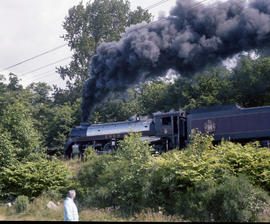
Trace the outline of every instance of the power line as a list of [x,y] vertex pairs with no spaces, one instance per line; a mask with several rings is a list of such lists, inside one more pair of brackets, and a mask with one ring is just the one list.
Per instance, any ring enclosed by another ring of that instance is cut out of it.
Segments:
[[149,10],[158,6],[170,0],[162,0],[149,6],[143,9],[145,10]]
[[[49,66],[57,63],[67,59],[71,57],[69,57],[67,58],[61,59],[57,61],[44,66],[38,68],[31,71],[27,72],[21,75],[23,76],[34,72],[42,69]],[[155,3],[145,8],[144,10],[151,9],[156,7],[169,1],[170,0],[162,0],[160,1]],[[191,7],[189,9],[195,8],[201,6],[202,6],[202,4],[210,0],[202,0],[198,2],[197,2]],[[139,29],[141,29],[154,23],[158,22],[169,19],[167,18],[163,18],[158,20],[157,20],[143,26],[139,27]],[[35,79],[35,80],[39,80],[41,77],[37,78],[39,79]],[[67,45],[66,43],[64,46]],[[132,31],[127,32],[128,33]],[[112,48],[114,48],[113,46]],[[44,74],[43,72],[42,74]]]
[[22,61],[15,64],[2,69],[2,71],[9,70],[7,69],[13,68],[24,63],[37,58],[46,54],[50,53],[59,49],[67,45],[68,44],[64,44],[59,46],[58,46],[52,49],[46,51],[37,55]]
[[[165,17],[166,18],[162,18],[155,21],[149,23],[145,25],[138,28],[139,29],[141,29],[148,26],[161,21],[169,19]],[[195,7],[200,6],[205,2],[210,1],[208,0],[203,0],[199,2],[198,2],[188,9],[197,8]],[[169,0],[164,0],[159,2],[160,4],[155,3],[157,4],[155,7],[163,3],[165,2],[163,1],[167,1]],[[131,30],[127,32],[127,34],[131,32],[133,32],[133,30]]]
[[[37,55],[30,58],[26,59],[22,61],[12,65],[4,68],[0,70],[3,71],[4,71],[15,67],[31,60],[35,59],[44,55],[50,53],[66,46],[67,46],[67,44],[63,44],[63,45],[58,46],[54,48],[41,53]],[[170,0],[162,0],[149,6],[145,8],[145,10],[150,9],[151,9],[160,5]]]
[[[10,67],[15,67],[17,65],[21,64],[25,62],[33,59],[40,56],[50,52],[53,50],[55,50],[59,48],[68,45],[66,44],[64,45],[62,45],[56,48],[49,51],[45,52],[41,54],[26,60],[20,63],[17,63],[16,65],[8,67],[7,69],[12,68]],[[162,0],[149,6],[144,9],[145,10],[151,9],[156,7],[170,0]],[[22,76],[32,73],[41,69],[45,67],[47,67],[53,64],[55,63],[52,63],[52,64],[46,65],[34,70],[27,72],[22,74]]]
[[[37,80],[42,79],[53,74],[55,74],[55,69],[51,69],[53,70],[50,70],[46,72],[36,75],[38,77],[36,79],[32,79],[32,81],[36,81]],[[49,73],[51,74],[48,74]]]
[[51,63],[44,66],[42,66],[40,67],[30,71],[22,74],[21,77],[34,72],[38,71],[42,69],[50,66],[54,64],[56,64],[60,62],[71,58],[72,57],[68,57],[61,59]]
[[[54,75],[55,77],[56,73],[51,73],[44,76],[40,77],[37,78],[39,79],[33,79],[32,82],[37,81],[43,80],[44,79],[48,77],[50,77]],[[62,77],[57,77],[60,78]],[[52,81],[51,79],[50,81]]]

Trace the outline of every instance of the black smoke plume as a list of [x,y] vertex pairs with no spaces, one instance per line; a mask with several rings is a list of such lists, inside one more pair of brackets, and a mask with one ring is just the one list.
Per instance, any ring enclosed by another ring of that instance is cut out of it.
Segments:
[[250,1],[238,0],[229,0],[224,3],[217,3],[207,6],[198,5],[199,2],[188,0],[178,0],[176,5],[171,11],[169,17],[149,24],[143,23],[129,27],[118,42],[102,43],[97,49],[97,53],[92,57],[90,65],[90,79],[85,83],[83,91],[82,112],[82,121],[87,121],[90,114],[93,109],[95,104],[103,101],[110,91],[122,91],[130,86],[147,78],[160,76],[165,74],[167,70],[171,68],[186,76],[190,75],[210,64],[217,63],[226,58],[244,50],[259,49],[264,47],[270,40],[270,0],[254,0]]

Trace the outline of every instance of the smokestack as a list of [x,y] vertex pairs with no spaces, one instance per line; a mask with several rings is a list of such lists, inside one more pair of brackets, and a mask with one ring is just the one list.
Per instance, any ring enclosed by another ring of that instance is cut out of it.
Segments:
[[86,122],[96,103],[102,102],[111,91],[121,91],[147,78],[153,78],[164,75],[168,69],[172,68],[185,76],[189,76],[198,71],[211,64],[215,64],[228,57],[233,55],[238,52],[264,47],[270,40],[270,0],[254,0],[250,1],[238,0],[230,0],[224,3],[216,3],[208,6],[202,5],[198,5],[198,2],[189,0],[178,0],[175,7],[172,9],[168,18],[148,24],[144,23],[130,26],[121,37],[120,41],[116,42],[102,43],[97,49],[97,53],[92,57],[90,65],[90,78],[85,84],[83,89],[82,112],[82,120]]

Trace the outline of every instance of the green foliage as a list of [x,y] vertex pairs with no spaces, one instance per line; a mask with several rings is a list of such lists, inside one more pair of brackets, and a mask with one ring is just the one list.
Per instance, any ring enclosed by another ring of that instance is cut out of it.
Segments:
[[218,186],[215,190],[214,194],[208,197],[208,209],[213,215],[214,220],[219,221],[231,222],[234,221],[245,222],[256,221],[256,214],[263,211],[263,207],[264,208],[269,197],[267,193],[249,183],[248,178],[241,176],[237,177],[233,176],[234,177],[225,178],[223,183]]
[[127,120],[127,119],[132,116],[137,112],[132,107],[129,102],[122,101],[118,100],[109,100],[103,103],[103,104],[96,107],[94,113],[91,115],[90,120],[93,123],[101,123],[114,122]]
[[270,189],[270,168],[269,170],[270,164],[270,149],[265,147],[260,147],[259,142],[251,143],[247,144],[243,146],[240,144],[229,142],[225,142],[223,141],[220,145],[216,146],[216,151],[219,158],[220,163],[228,165],[228,170],[234,174],[242,173],[248,176],[254,184],[257,184],[269,191]]
[[124,32],[126,27],[130,26],[132,24],[140,23],[143,21],[150,22],[151,18],[151,14],[139,7],[133,11],[130,10],[130,3],[126,0],[94,0],[86,3],[85,7],[82,2],[69,9],[68,15],[64,20],[63,27],[66,33],[62,36],[71,48],[74,53],[72,58],[73,58],[69,65],[64,67],[59,67],[58,71],[62,78],[68,78],[67,85],[69,89],[70,102],[74,101],[76,98],[81,97],[81,92],[83,84],[89,77],[89,63],[91,58],[95,53],[97,48],[100,43],[105,42],[116,41],[120,39],[120,34]]
[[171,109],[172,109],[172,105],[170,104],[169,97],[170,84],[168,84],[164,82],[152,82],[149,84],[147,84],[141,87],[137,93],[137,98],[139,106],[140,114],[150,114],[157,111],[167,111]]
[[147,143],[143,142],[139,139],[140,135],[130,133],[130,136],[126,136],[119,144],[119,149],[113,154],[109,155],[93,156],[81,169],[78,175],[78,181],[84,189],[85,193],[87,196],[86,205],[91,206],[105,207],[112,206],[119,206],[122,211],[133,212],[141,209],[145,199],[144,191],[145,189],[145,172],[144,165],[151,157],[150,152],[150,148]]
[[52,161],[49,161],[41,156],[36,156],[28,160],[20,162],[16,161],[7,167],[3,168],[3,170],[0,174],[0,191],[1,197],[7,196],[11,194],[15,196],[21,195],[25,195],[32,199],[38,196],[43,192],[52,189],[58,190],[64,188],[68,185],[68,178],[67,180],[69,174],[68,170],[62,162],[56,160]]
[[225,175],[221,184],[215,184],[208,182],[199,182],[193,187],[188,189],[187,192],[181,194],[176,203],[174,213],[184,215],[182,216],[187,217],[192,221],[204,221],[208,222],[212,221],[225,222],[251,222],[258,221],[257,214],[263,211],[267,204],[266,203],[269,198],[266,192],[263,191],[259,188],[252,185],[249,181],[247,177],[240,175],[239,177],[233,176],[227,176]]
[[187,219],[195,221],[257,221],[257,215],[265,208],[268,197],[266,193],[257,186],[260,186],[269,191],[269,149],[260,147],[257,142],[243,146],[235,143],[222,141],[221,145],[213,146],[213,136],[203,135],[198,132],[194,132],[189,145],[184,151],[174,150],[156,157],[151,157],[149,145],[140,141],[138,134],[132,134],[120,142],[118,151],[113,154],[100,156],[93,154],[79,172],[78,178],[84,197],[84,202],[86,206],[108,207],[113,206],[120,206],[120,210],[130,214],[140,211],[145,208],[150,207],[156,211],[162,211],[166,213],[182,215]]
[[84,150],[83,158],[84,156],[84,161],[86,161],[90,159],[91,158],[96,156],[96,152],[94,151],[93,147],[87,147],[85,151]]
[[6,106],[2,113],[3,113],[0,119],[0,124],[6,131],[10,133],[10,138],[12,141],[12,145],[17,149],[16,152],[18,158],[22,158],[28,155],[30,152],[39,147],[39,135],[33,127],[33,123],[31,118],[31,114],[28,107],[24,107],[26,106],[16,100],[14,103]]
[[10,91],[19,91],[23,89],[22,85],[20,83],[19,85],[19,80],[17,76],[13,73],[9,73],[9,82],[7,86],[7,89]]
[[62,151],[63,147],[65,144],[72,127],[74,124],[74,112],[72,107],[68,104],[64,104],[64,105],[54,109],[54,116],[50,123],[48,125],[48,134],[46,140],[46,141],[49,147],[57,147],[58,151]]
[[246,107],[250,107],[268,105],[270,104],[270,82],[269,78],[270,66],[270,58],[260,58],[253,60],[248,56],[243,56],[239,62],[237,67],[234,70],[234,76],[232,77],[232,81],[233,93],[237,102],[242,105]]
[[3,168],[9,166],[14,161],[15,157],[15,153],[14,148],[10,139],[10,135],[9,133],[4,131],[0,125],[0,172],[1,172]]
[[188,188],[196,186],[197,183],[204,181],[217,184],[223,182],[223,176],[228,173],[233,175],[244,174],[248,176],[252,183],[260,186],[269,191],[269,173],[270,169],[269,163],[270,149],[261,147],[256,143],[248,144],[244,146],[230,142],[222,142],[222,144],[215,147],[212,144],[213,137],[209,136],[202,136],[199,132],[193,136],[191,141],[187,148],[183,151],[172,151],[157,158],[153,162],[149,164],[149,170],[152,179],[151,188],[152,191],[151,196],[156,208],[159,206],[165,207],[168,212],[173,212],[175,198],[180,197],[181,192],[186,192]]
[[29,201],[27,196],[21,195],[17,197],[15,202],[14,205],[16,212],[19,213],[26,211],[27,211],[27,210],[29,206]]
[[[53,112],[54,112],[52,108],[52,101],[49,95],[49,94],[52,89],[48,84],[38,82],[40,83],[32,83],[28,86],[27,86],[25,90],[29,95],[31,106],[32,116],[33,128],[34,126],[35,130],[39,132],[41,136],[45,136],[47,135],[48,129],[47,131],[48,122],[52,120],[54,115]],[[42,145],[46,145],[45,142],[45,138],[41,137],[40,140],[42,144]]]
[[183,106],[187,109],[192,109],[204,106],[220,105],[225,104],[229,104],[234,103],[234,100],[232,92],[232,85],[230,81],[230,75],[227,70],[220,68],[215,68],[204,72],[204,74],[197,74],[194,79],[194,82],[187,82],[188,86],[181,90],[181,94],[187,98],[187,103]]

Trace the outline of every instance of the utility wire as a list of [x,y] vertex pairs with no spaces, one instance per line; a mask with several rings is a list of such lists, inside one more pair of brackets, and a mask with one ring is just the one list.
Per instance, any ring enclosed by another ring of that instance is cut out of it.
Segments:
[[[43,78],[51,75],[51,74],[55,74],[55,69],[53,69],[46,72],[42,73],[41,73],[35,76],[38,77],[32,80],[33,81],[37,81],[35,80],[43,79]],[[50,74],[48,74],[49,72]]]
[[[44,66],[38,68],[31,71],[27,72],[21,75],[23,76],[34,72],[42,69],[49,66],[60,62],[64,60],[66,60],[71,57],[69,57],[67,58],[61,59],[57,61]],[[143,9],[146,10],[151,9],[156,7],[169,1],[170,0],[162,0],[149,6]],[[196,7],[202,6],[202,4],[210,0],[202,0],[198,2],[197,2],[191,7],[188,9],[198,8]],[[167,18],[163,18],[158,20],[157,20],[140,27],[137,29],[141,29],[150,25],[154,23],[159,22],[165,20],[167,20]],[[66,44],[61,47],[68,45]],[[34,79],[37,80],[39,80],[40,76],[38,79]],[[59,48],[62,46],[57,47]],[[132,31],[127,32],[128,33]],[[114,48],[113,46],[112,48]],[[53,48],[52,50],[54,50]],[[29,60],[31,60],[30,58]],[[44,74],[43,72],[42,74]]]
[[42,69],[58,63],[65,60],[69,59],[72,57],[67,57],[62,59],[61,59],[51,63],[44,66],[42,66],[33,70],[22,74],[21,77],[34,72],[38,71]]
[[143,9],[145,10],[149,10],[158,6],[170,0],[162,0],[149,6]]
[[[156,7],[169,1],[170,0],[162,0],[149,6],[144,9],[144,10],[148,10]],[[21,64],[25,62],[33,59],[39,56],[43,55],[47,53],[49,53],[49,51],[46,51],[48,52],[45,52],[39,55],[26,60],[13,66],[14,67],[19,64]],[[43,68],[43,65],[42,67],[31,71],[27,72],[21,75],[23,76],[34,72]],[[66,44],[64,45],[62,46],[62,45],[58,47],[57,46],[57,50],[59,48],[68,45]],[[53,64],[48,64],[50,65],[46,65],[46,67],[51,65]],[[9,67],[4,70],[11,68],[12,66]],[[54,49],[52,49],[52,50],[56,50],[56,48]],[[50,49],[50,52],[52,51]]]
[[[166,18],[162,18],[155,21],[149,23],[145,25],[138,28],[139,29],[141,29],[153,24],[164,20],[165,20],[169,19],[165,17]],[[199,2],[198,2],[188,9],[192,9],[202,5],[204,3],[210,0],[203,0]],[[163,3],[164,3],[165,0],[164,0],[160,2],[161,3],[155,6],[155,7]],[[126,32],[126,34],[131,33],[129,32],[133,32],[133,30],[129,30],[131,31]]]
[[50,53],[66,46],[67,46],[67,44],[63,44],[63,45],[58,46],[52,49],[46,51],[37,55],[22,61],[15,64],[2,69],[1,71],[3,71],[7,70],[11,68],[13,68],[24,63],[37,58],[46,54]]
[[[41,53],[37,55],[30,58],[24,60],[13,65],[6,67],[0,70],[3,71],[8,70],[24,63],[37,58],[49,53],[50,53],[66,46],[67,46],[67,44],[63,44],[63,45],[58,46],[54,48]],[[162,0],[145,8],[145,10],[150,9],[151,9],[160,5],[170,0]]]
[[[33,79],[32,82],[39,80],[42,80],[48,77],[50,77],[54,75],[55,77],[56,73],[50,73],[48,74],[47,74],[41,77],[38,77],[38,79]],[[58,78],[60,78],[59,76]],[[50,81],[51,81],[51,80],[50,79]]]

